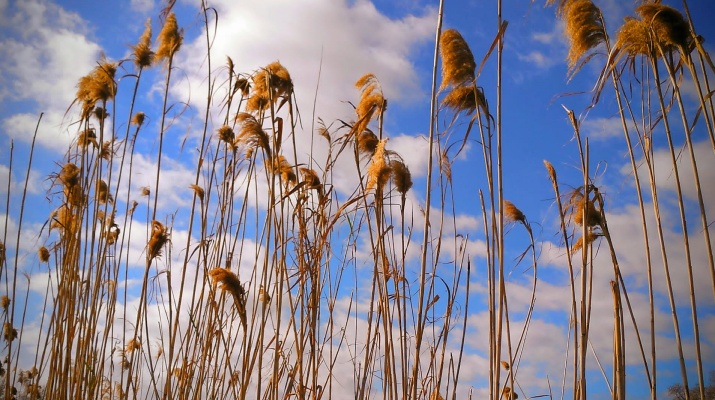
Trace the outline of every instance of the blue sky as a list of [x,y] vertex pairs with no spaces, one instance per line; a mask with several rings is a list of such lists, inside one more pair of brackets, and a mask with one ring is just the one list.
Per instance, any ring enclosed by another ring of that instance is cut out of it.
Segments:
[[[587,112],[592,90],[605,60],[603,50],[569,82],[565,58],[569,47],[554,9],[539,2],[505,0],[502,14],[509,23],[505,38],[503,77],[504,196],[516,204],[533,223],[539,244],[540,285],[529,347],[524,357],[522,385],[531,396],[544,394],[546,375],[558,386],[566,341],[568,291],[563,250],[560,246],[553,191],[542,163],[546,158],[557,168],[562,184],[578,186],[580,179],[578,150],[563,105],[582,117],[582,133],[589,138],[592,152],[591,168],[606,199],[611,226],[636,309],[648,313],[642,254],[642,242],[630,167],[611,89],[606,89],[598,106]],[[301,2],[287,0],[243,1],[219,0],[211,3],[218,12],[218,33],[212,52],[215,73],[219,74],[227,54],[233,59],[237,71],[250,73],[277,59],[289,70],[294,81],[304,135],[311,131],[314,96],[316,103],[315,115],[327,122],[354,117],[348,101],[355,103],[359,95],[353,83],[368,71],[379,77],[389,104],[385,127],[390,146],[402,154],[416,181],[409,203],[416,207],[423,203],[427,155],[425,138],[429,125],[429,98],[437,2],[417,0],[338,1],[316,0]],[[56,169],[76,133],[72,110],[67,111],[75,96],[77,80],[92,69],[102,53],[112,60],[125,59],[144,29],[145,19],[152,18],[155,36],[161,28],[157,16],[162,6],[157,0],[138,0],[105,2],[30,0],[21,2],[0,0],[0,149],[0,195],[5,195],[9,178],[13,195],[23,180],[29,145],[39,114],[44,112],[30,182],[27,221],[33,227],[41,226],[53,208],[45,201],[49,173]],[[164,217],[190,205],[190,193],[184,189],[192,181],[197,137],[205,105],[205,46],[202,17],[194,1],[180,0],[175,7],[180,25],[185,31],[184,44],[177,56],[175,81],[170,88],[171,101],[191,104],[176,120],[167,137],[162,193],[175,193],[159,203]],[[457,230],[478,238],[482,228],[477,192],[485,187],[479,142],[470,141],[466,152],[454,162]],[[479,64],[494,39],[497,26],[495,2],[445,1],[444,28],[457,28],[467,40]],[[596,292],[604,296],[595,303],[594,319],[607,321],[602,335],[593,336],[593,346],[610,364],[611,306],[607,254],[604,250],[596,281],[604,285]],[[678,376],[672,348],[672,327],[663,288],[658,288],[658,339],[665,358],[659,366],[663,389]],[[709,275],[703,262],[697,282],[705,359],[715,360],[715,308],[709,288]],[[715,213],[715,156],[705,141],[706,133],[702,122],[693,133],[708,211]],[[143,81],[136,107],[149,115],[149,126],[157,127],[162,93],[162,70],[154,67]],[[149,132],[138,140],[135,189],[153,182],[152,170],[158,141]],[[689,2],[695,26],[710,51],[715,40],[715,9],[708,0]],[[613,37],[624,17],[634,13],[632,2],[596,1],[605,15],[609,32]],[[493,107],[496,103],[496,57],[491,56],[478,80]],[[676,209],[667,209],[667,234],[672,243],[671,256],[676,260],[681,251]],[[478,354],[487,343],[478,339],[484,328],[484,310],[475,309],[470,325],[476,341],[469,345]],[[528,280],[517,266],[513,282],[516,307],[526,305]],[[629,385],[644,387],[634,348],[629,350]],[[18,207],[2,207],[0,216],[11,228],[17,223]],[[679,306],[687,307],[685,273],[675,286]],[[514,240],[513,258],[522,251],[524,238],[515,228],[507,240]],[[659,184],[666,192],[674,187],[667,168],[659,173]],[[687,198],[695,200],[690,174],[683,172]],[[24,248],[33,257],[38,240],[30,234]],[[8,177],[9,144],[14,142],[13,177]],[[594,398],[607,395],[605,384],[593,384]],[[483,255],[478,239],[469,244],[474,258]],[[222,124],[216,111],[209,122],[209,132]],[[666,160],[664,143],[656,141],[656,156]],[[701,242],[695,245],[697,261],[705,259]],[[484,364],[476,358],[465,361],[477,370]],[[484,378],[475,373],[470,377],[478,389]],[[353,186],[336,182],[336,190],[347,192]],[[118,133],[126,128],[125,122],[118,121]],[[186,223],[178,220],[175,227],[184,230]],[[476,279],[477,293],[486,286]],[[126,115],[126,110],[116,109],[116,115]],[[688,309],[683,307],[683,319],[688,319]],[[692,361],[692,346],[685,349]],[[705,371],[715,369],[712,360]]]

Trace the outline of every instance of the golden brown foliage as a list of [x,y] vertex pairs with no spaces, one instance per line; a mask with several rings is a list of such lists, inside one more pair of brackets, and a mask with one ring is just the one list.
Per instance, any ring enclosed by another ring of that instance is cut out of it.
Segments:
[[134,114],[131,120],[131,123],[135,125],[140,126],[144,123],[145,117],[145,113],[141,112],[138,112]]
[[372,156],[377,148],[379,140],[377,136],[369,129],[365,129],[356,136],[357,140],[357,145],[359,153],[365,155]]

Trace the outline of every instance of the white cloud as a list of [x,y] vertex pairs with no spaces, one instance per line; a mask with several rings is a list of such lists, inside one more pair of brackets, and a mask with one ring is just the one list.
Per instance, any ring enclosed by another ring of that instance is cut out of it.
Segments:
[[[581,133],[588,136],[593,139],[607,139],[615,137],[623,137],[623,132],[622,123],[620,117],[597,117],[593,118],[587,118],[580,124]],[[634,133],[634,125],[632,122],[628,122],[629,133]]]
[[154,7],[155,3],[154,0],[130,0],[130,7],[134,10],[140,13],[147,13],[151,11]]
[[79,15],[69,12],[49,1],[32,0],[16,3],[16,12],[9,17],[12,34],[0,40],[0,67],[4,89],[0,90],[1,101],[31,100],[36,106],[36,112],[13,115],[3,120],[3,129],[6,135],[27,141],[31,139],[35,124],[41,112],[45,112],[47,125],[40,137],[40,143],[49,148],[64,151],[68,142],[58,128],[63,122],[63,115],[75,95],[77,81],[95,65],[100,49],[98,45],[87,39],[85,31],[87,24]]

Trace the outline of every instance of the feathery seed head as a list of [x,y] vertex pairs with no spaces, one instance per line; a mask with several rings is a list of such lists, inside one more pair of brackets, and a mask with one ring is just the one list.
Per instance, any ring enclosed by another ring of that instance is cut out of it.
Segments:
[[391,174],[390,166],[385,161],[385,145],[388,139],[384,139],[379,141],[376,149],[372,157],[367,173],[368,181],[366,187],[366,191],[374,188],[379,191],[381,191]]
[[80,169],[73,163],[66,163],[62,168],[60,172],[59,177],[60,181],[67,187],[71,187],[77,185],[79,182]]
[[40,262],[44,262],[45,263],[49,261],[50,257],[50,253],[48,249],[44,246],[43,246],[38,249],[38,256],[40,260]]
[[96,197],[100,204],[105,204],[108,202],[113,203],[113,196],[109,193],[109,189],[107,184],[103,179],[98,179],[96,186]]
[[353,128],[355,132],[359,133],[365,131],[369,123],[376,114],[380,114],[384,112],[386,107],[386,101],[383,95],[382,88],[378,79],[374,74],[369,73],[364,75],[356,82],[355,87],[361,90],[360,99],[356,108],[356,112],[358,120]]
[[252,78],[253,82],[253,94],[246,103],[246,110],[250,112],[267,109],[272,99],[274,105],[280,97],[287,97],[291,95],[293,90],[293,84],[288,70],[277,61],[276,61],[259,70]]
[[460,112],[464,111],[467,115],[471,115],[476,111],[478,106],[487,116],[489,113],[488,104],[482,89],[472,84],[467,85],[456,86],[442,99],[441,104],[444,107],[450,108],[455,112]]
[[522,211],[517,208],[513,203],[507,200],[503,200],[503,214],[506,222],[518,222],[525,223],[526,219]]
[[96,148],[100,147],[99,146],[97,141],[97,137],[94,128],[90,128],[82,131],[78,136],[77,143],[80,148],[85,149],[91,144]]
[[3,336],[4,338],[8,343],[11,342],[17,338],[18,334],[17,330],[14,328],[10,322],[5,322],[3,326]]
[[190,188],[194,191],[197,196],[199,197],[200,201],[203,201],[204,199],[205,192],[203,188],[195,184],[192,184],[188,187]]
[[145,197],[149,196],[151,192],[149,187],[145,186],[143,187],[141,187],[141,196]]
[[159,63],[170,60],[181,46],[183,38],[183,32],[179,29],[175,13],[171,12],[168,16],[158,36],[157,41],[158,41],[157,50],[155,54],[155,63]]
[[688,24],[680,12],[673,8],[659,3],[647,3],[639,5],[636,9],[636,13],[640,15],[642,20],[652,28],[656,40],[661,43],[665,50],[671,50],[674,48],[687,48],[688,42],[690,37],[690,30]]
[[628,17],[617,33],[616,41],[614,47],[618,48],[625,52],[630,57],[638,55],[650,55],[652,51],[649,29],[647,24],[641,20]]
[[439,43],[442,62],[442,82],[440,86],[441,91],[451,85],[458,86],[467,83],[472,83],[475,78],[475,74],[476,64],[472,53],[468,45],[460,33],[456,30],[452,29],[448,29],[441,34]]
[[234,140],[235,136],[233,129],[229,125],[224,125],[218,129],[218,134],[219,140],[225,142],[235,150]]
[[550,179],[552,183],[556,183],[557,181],[556,173],[555,169],[551,163],[547,160],[543,160],[543,162],[548,172]]
[[586,235],[585,245],[584,242],[584,238],[580,237],[572,247],[571,251],[574,252],[581,250],[584,246],[587,246],[591,244],[599,235],[595,233],[589,231]]
[[163,246],[169,241],[169,234],[163,224],[156,220],[152,221],[152,232],[151,237],[147,245],[147,256],[150,261],[157,257],[161,256]]
[[1,306],[3,310],[7,311],[9,307],[11,302],[10,298],[6,295],[2,295],[0,298],[0,308]]
[[135,66],[136,65],[139,69],[151,66],[154,60],[154,53],[151,48],[151,39],[152,33],[151,20],[149,17],[145,24],[145,29],[142,34],[137,45],[133,46],[132,48]]
[[267,133],[263,129],[261,125],[254,116],[248,113],[240,113],[236,115],[235,120],[239,126],[240,130],[235,140],[236,145],[245,145],[254,149],[259,148],[263,149],[267,157],[271,157],[270,139]]
[[131,120],[131,123],[135,125],[140,126],[144,123],[145,117],[145,113],[141,112],[136,112],[138,113],[135,113]]
[[394,185],[396,189],[399,193],[404,194],[412,187],[413,183],[411,178],[411,174],[409,170],[405,164],[401,161],[397,160],[391,160],[389,165],[392,175],[392,180]]
[[358,150],[360,154],[372,156],[377,148],[379,141],[378,137],[369,129],[366,129],[356,136]]
[[321,190],[322,186],[320,179],[317,174],[315,170],[307,168],[300,168],[300,171],[303,177],[303,182],[305,182],[308,189],[312,189]]
[[577,66],[578,62],[586,52],[600,44],[605,42],[606,36],[605,28],[603,27],[600,9],[590,0],[574,0],[567,3],[563,9],[563,15],[565,23],[565,32],[571,44],[567,58],[570,70],[574,70]]

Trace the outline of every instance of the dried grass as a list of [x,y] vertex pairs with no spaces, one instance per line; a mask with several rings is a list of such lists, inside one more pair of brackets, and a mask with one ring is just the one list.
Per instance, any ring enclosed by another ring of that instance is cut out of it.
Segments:
[[212,281],[214,286],[220,283],[220,289],[227,291],[233,296],[235,305],[244,330],[247,331],[247,318],[245,304],[245,291],[238,277],[231,271],[224,268],[218,267],[209,271],[209,275]]
[[576,69],[578,62],[586,52],[602,43],[606,41],[606,33],[604,28],[600,9],[590,0],[574,0],[567,3],[563,9],[563,15],[565,23],[565,32],[571,44],[567,58],[570,70]]
[[168,16],[158,36],[157,41],[158,42],[154,60],[155,63],[162,63],[172,58],[182,45],[183,35],[178,26],[175,14],[172,11]]
[[149,261],[161,256],[163,247],[169,240],[169,233],[163,224],[156,220],[152,221],[152,231],[150,239],[147,245],[147,256]]
[[155,55],[151,48],[151,38],[152,34],[151,19],[149,18],[145,23],[145,29],[142,34],[137,45],[132,47],[133,60],[135,65],[139,68],[149,67],[153,64]]

